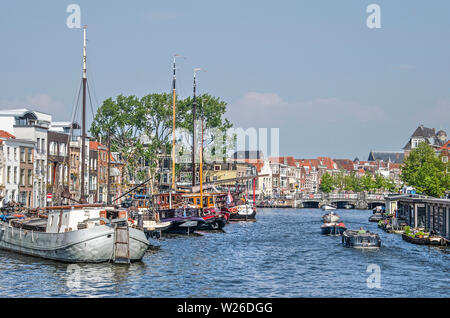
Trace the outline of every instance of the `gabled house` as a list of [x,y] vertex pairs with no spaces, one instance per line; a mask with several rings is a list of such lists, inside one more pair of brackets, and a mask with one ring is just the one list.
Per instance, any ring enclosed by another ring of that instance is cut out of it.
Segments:
[[437,150],[445,144],[447,140],[447,136],[446,131],[440,130],[436,133],[434,128],[428,128],[421,125],[414,131],[407,143],[403,148],[406,156],[410,151],[414,149],[418,146],[420,142],[425,142],[436,150]]

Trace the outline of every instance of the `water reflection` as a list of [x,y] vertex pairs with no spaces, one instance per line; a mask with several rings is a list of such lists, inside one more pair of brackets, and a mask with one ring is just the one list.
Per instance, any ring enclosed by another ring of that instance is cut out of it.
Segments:
[[[450,297],[449,265],[450,254],[448,249],[413,245],[403,241],[399,235],[383,233],[375,224],[367,221],[371,211],[342,210],[338,211],[348,228],[356,229],[362,226],[381,235],[382,247],[379,251],[364,251],[342,247],[340,237],[322,236],[320,232],[323,211],[314,209],[296,210],[267,209],[259,212],[257,222],[229,224],[226,228],[226,233],[207,233],[201,236],[164,238],[156,242],[162,248],[157,251],[149,251],[141,262],[125,265],[103,264],[65,264],[8,252],[0,251],[0,297],[363,297]],[[381,270],[381,289],[371,289],[367,287],[367,269],[370,264],[377,264]]]

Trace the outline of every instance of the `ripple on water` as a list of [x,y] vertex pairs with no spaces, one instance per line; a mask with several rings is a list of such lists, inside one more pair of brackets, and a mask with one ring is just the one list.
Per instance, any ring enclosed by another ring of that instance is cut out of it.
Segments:
[[[450,297],[449,265],[450,253],[446,250],[414,245],[404,242],[399,235],[388,234],[378,229],[376,223],[367,222],[372,211],[341,210],[337,211],[349,229],[362,226],[381,235],[382,247],[379,251],[365,251],[343,248],[340,237],[322,236],[320,232],[323,211],[316,209],[260,209],[257,222],[228,224],[225,233],[207,233],[199,237],[164,238],[153,243],[161,246],[161,250],[148,252],[142,262],[123,267],[110,264],[79,264],[79,277],[75,279],[72,272],[68,271],[68,265],[41,259],[0,251],[0,297]],[[381,289],[368,289],[367,284],[369,264],[377,264],[381,270]]]

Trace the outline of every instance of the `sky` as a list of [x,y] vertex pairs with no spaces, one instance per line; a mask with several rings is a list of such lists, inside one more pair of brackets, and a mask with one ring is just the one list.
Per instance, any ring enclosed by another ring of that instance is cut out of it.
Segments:
[[[198,74],[198,92],[215,95],[228,103],[227,117],[237,128],[279,128],[279,154],[302,158],[325,156],[366,160],[370,151],[400,151],[419,124],[450,132],[450,1],[321,0],[237,1],[233,0],[113,1],[45,0],[41,1],[3,0],[0,4],[0,109],[27,108],[50,113],[56,121],[69,121],[81,80],[82,29],[69,29],[65,23],[70,14],[65,11],[70,4],[78,4],[81,9],[81,23],[88,25],[88,77],[94,101],[93,109],[88,108],[88,123],[102,101],[120,94],[141,96],[151,93],[171,92],[171,64],[174,53],[187,57],[178,61],[177,70],[178,95],[183,98],[191,94],[193,68],[200,67],[208,70]],[[368,29],[366,21],[370,14],[366,10],[371,3],[379,4],[381,28]]]

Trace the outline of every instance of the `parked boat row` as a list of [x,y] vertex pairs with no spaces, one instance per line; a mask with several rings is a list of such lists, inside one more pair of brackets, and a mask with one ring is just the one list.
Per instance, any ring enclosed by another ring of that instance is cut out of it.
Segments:
[[362,228],[359,230],[348,230],[345,225],[340,219],[340,216],[336,214],[332,210],[332,212],[325,214],[322,218],[324,223],[321,226],[321,230],[322,234],[327,235],[342,235],[342,244],[344,247],[359,248],[370,249],[379,248],[381,245],[381,241],[378,234],[367,231]]
[[426,245],[447,246],[448,243],[446,239],[438,235],[428,232],[426,232],[424,228],[412,228],[407,225],[407,221],[401,218],[397,218],[395,214],[389,214],[385,213],[384,207],[376,207],[373,211],[374,214],[369,218],[369,222],[378,222],[378,227],[388,233],[400,234],[403,240],[407,242],[419,245]]

